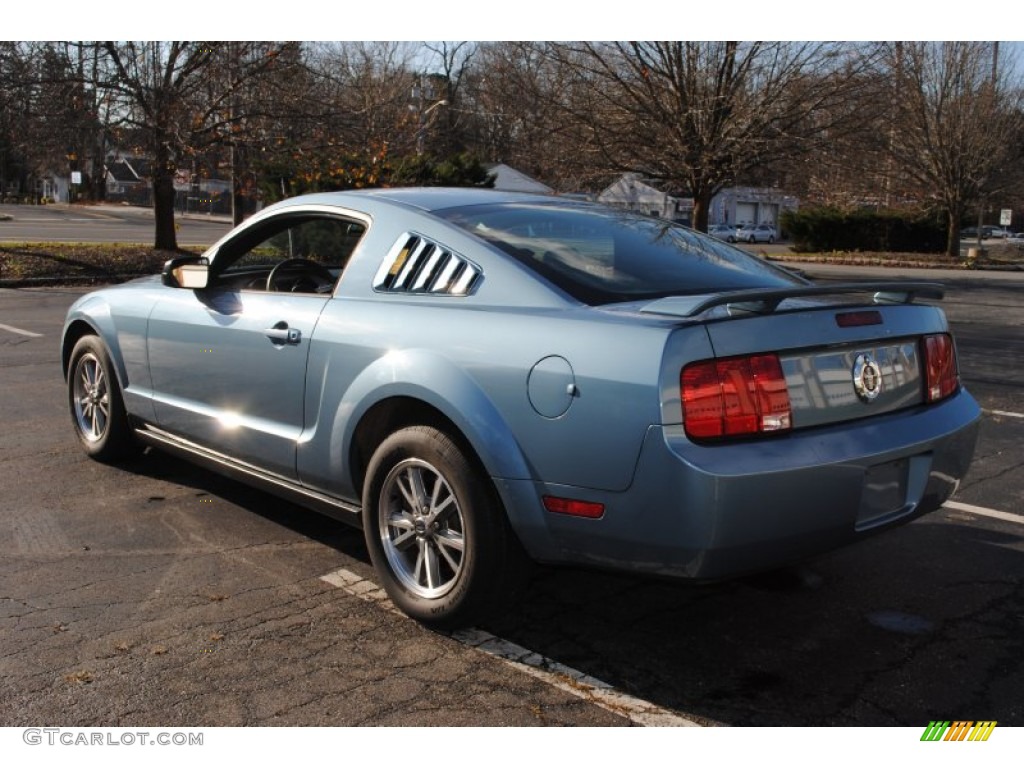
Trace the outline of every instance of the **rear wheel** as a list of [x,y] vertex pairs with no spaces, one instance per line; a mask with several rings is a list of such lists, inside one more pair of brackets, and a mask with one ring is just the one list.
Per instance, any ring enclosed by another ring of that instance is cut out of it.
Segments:
[[509,525],[491,482],[448,435],[432,427],[412,426],[393,433],[378,447],[369,463],[363,497],[363,520],[366,539],[373,564],[393,602],[406,614],[426,624],[444,629],[473,624],[509,600],[524,572],[525,556]]
[[68,379],[69,408],[77,437],[91,458],[107,462],[124,459],[139,452],[141,448],[135,440],[125,410],[119,384],[106,348],[96,336],[88,335],[77,342],[71,354]]

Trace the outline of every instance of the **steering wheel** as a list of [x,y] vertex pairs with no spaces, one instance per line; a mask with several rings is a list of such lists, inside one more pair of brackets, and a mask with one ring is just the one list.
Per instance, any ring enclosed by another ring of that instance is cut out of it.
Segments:
[[289,272],[301,273],[295,283],[290,290],[294,293],[304,277],[315,283],[313,292],[319,293],[323,288],[333,286],[335,279],[328,269],[319,263],[303,258],[290,258],[276,264],[268,275],[266,281],[266,291],[281,291],[276,282]]

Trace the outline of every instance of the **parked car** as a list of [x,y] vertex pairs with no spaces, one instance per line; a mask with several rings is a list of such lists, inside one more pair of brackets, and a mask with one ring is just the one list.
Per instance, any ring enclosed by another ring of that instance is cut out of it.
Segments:
[[732,243],[736,242],[736,226],[725,224],[713,224],[708,227],[708,234],[717,239]]
[[777,238],[777,234],[773,225],[764,223],[755,226],[750,224],[737,226],[736,235],[737,241],[751,243],[759,242],[774,243]]
[[[982,239],[1005,238],[1009,236],[1008,231],[999,227],[989,226],[983,226],[980,231]],[[976,226],[970,226],[961,230],[961,239],[977,239],[979,230]]]
[[377,576],[398,608],[426,624],[449,627],[477,622],[513,595],[529,562],[586,565],[689,579],[720,579],[771,568],[853,542],[937,509],[955,492],[971,461],[981,410],[961,385],[953,339],[942,311],[917,299],[939,299],[942,288],[931,283],[897,282],[817,285],[705,235],[656,219],[557,198],[465,189],[393,189],[296,196],[254,216],[199,256],[177,256],[156,276],[88,293],[70,306],[62,334],[61,357],[73,430],[88,456],[112,463],[150,448],[170,452],[362,528]]

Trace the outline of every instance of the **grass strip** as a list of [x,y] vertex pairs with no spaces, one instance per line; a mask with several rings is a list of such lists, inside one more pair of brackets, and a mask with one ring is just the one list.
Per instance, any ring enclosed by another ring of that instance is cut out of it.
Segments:
[[157,250],[140,244],[44,243],[0,243],[0,286],[46,284],[117,283],[140,276],[159,272],[165,261],[177,255],[202,252],[197,250],[180,249],[176,251]]

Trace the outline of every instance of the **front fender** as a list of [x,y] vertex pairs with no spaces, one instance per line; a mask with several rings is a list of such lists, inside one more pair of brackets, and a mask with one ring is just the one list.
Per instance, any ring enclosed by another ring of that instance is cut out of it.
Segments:
[[122,391],[129,380],[121,348],[116,331],[109,303],[100,296],[90,294],[77,300],[68,311],[61,336],[61,351],[62,371],[66,381],[69,371],[70,356],[74,346],[83,335],[96,335],[100,337],[110,354]]
[[81,297],[68,310],[61,336],[61,357],[63,375],[67,379],[70,356],[75,343],[84,335],[93,334],[99,337],[108,350],[128,413],[152,420],[151,387],[146,346],[146,324],[153,305],[152,297],[147,294],[132,302],[112,302],[106,293],[118,289],[107,289]]

